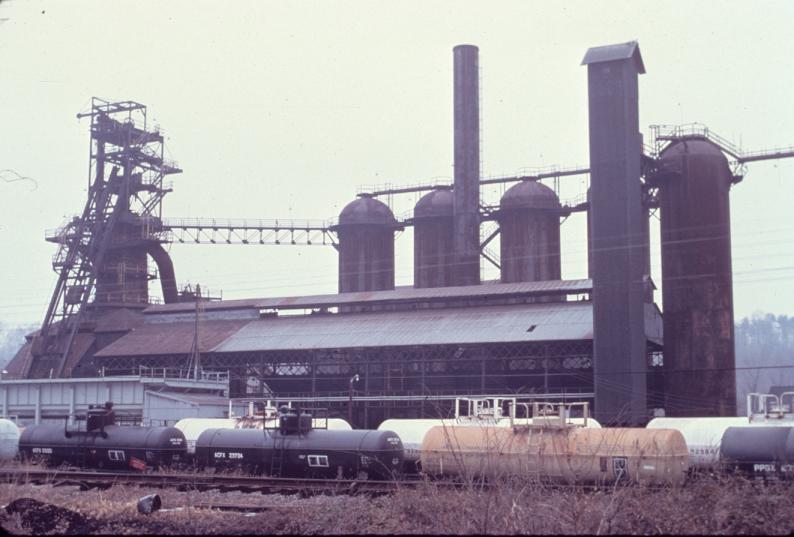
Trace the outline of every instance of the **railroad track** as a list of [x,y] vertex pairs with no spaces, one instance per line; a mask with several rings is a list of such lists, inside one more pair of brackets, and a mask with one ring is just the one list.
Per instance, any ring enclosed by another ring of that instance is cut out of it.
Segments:
[[[370,480],[280,478],[264,476],[250,476],[219,474],[156,472],[147,473],[44,469],[34,468],[0,468],[0,482],[46,484],[57,486],[79,486],[83,490],[121,485],[203,491],[214,490],[225,492],[237,491],[255,493],[304,493],[308,495],[323,493],[344,494],[388,494],[403,488],[414,488],[428,485],[440,490],[459,489],[472,486],[478,489],[487,489],[496,485],[483,482],[467,483],[458,481],[417,479],[384,481]],[[541,483],[536,485],[553,490],[570,490],[612,492],[617,488],[632,486],[627,484],[613,485]],[[663,486],[645,485],[654,488],[662,488]]]
[[[209,490],[272,493],[298,492],[311,493],[332,492],[340,494],[371,493],[391,493],[402,487],[414,487],[426,482],[420,480],[396,481],[306,479],[181,473],[141,473],[84,471],[41,469],[0,469],[0,478],[3,482],[45,484],[57,486],[79,486],[84,489],[97,488],[105,488],[116,485],[146,486],[156,488],[176,488],[182,490]],[[441,488],[460,488],[460,484],[442,481],[432,483]]]

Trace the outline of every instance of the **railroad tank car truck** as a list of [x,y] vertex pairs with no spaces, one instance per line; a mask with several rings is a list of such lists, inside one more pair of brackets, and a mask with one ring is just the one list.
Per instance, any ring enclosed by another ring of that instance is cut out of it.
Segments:
[[348,478],[391,479],[400,473],[403,462],[403,447],[399,436],[391,431],[359,430],[331,430],[313,428],[312,414],[283,406],[280,410],[276,428],[250,429],[216,428],[205,430],[196,441],[195,462],[199,468],[213,467],[217,470],[230,469],[241,469],[246,472],[261,473],[277,477],[304,478]]
[[82,468],[93,468],[111,470],[142,470],[169,465],[186,460],[186,443],[183,433],[174,427],[129,427],[116,425],[112,402],[108,402],[102,407],[88,406],[85,430],[70,430],[65,426],[45,424],[28,426],[22,433],[19,443],[19,452],[24,459],[44,462],[50,465],[70,464]]
[[688,467],[688,454],[684,438],[679,431],[661,429],[603,428],[596,429],[565,422],[566,406],[582,405],[586,420],[588,403],[557,404],[556,403],[533,404],[533,423],[515,425],[511,427],[441,426],[434,427],[427,432],[422,443],[421,462],[423,472],[429,474],[493,480],[516,478],[543,482],[573,484],[584,483],[608,484],[620,481],[653,484],[682,484],[686,478]]

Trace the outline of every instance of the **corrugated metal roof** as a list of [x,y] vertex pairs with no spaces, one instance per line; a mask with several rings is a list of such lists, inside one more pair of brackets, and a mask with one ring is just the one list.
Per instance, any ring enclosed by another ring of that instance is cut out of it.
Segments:
[[71,376],[71,372],[89,350],[96,340],[93,334],[85,333],[78,333],[75,336],[69,356],[64,366],[62,375],[66,377]]
[[[408,287],[391,290],[319,295],[296,297],[282,297],[212,302],[203,305],[205,311],[253,308],[260,309],[299,309],[380,303],[439,301],[455,299],[501,297],[505,298],[537,295],[586,293],[592,291],[592,281],[587,278],[577,280],[560,280],[512,283],[492,283],[470,286],[459,286],[432,288],[418,288]],[[193,311],[196,305],[187,303],[152,306],[146,309],[145,314],[163,314]]]
[[636,65],[637,71],[641,74],[645,73],[644,63],[642,59],[637,40],[624,43],[594,47],[588,49],[580,65],[587,65],[597,63],[628,59],[633,57]]
[[569,302],[410,311],[334,315],[292,316],[266,318],[251,322],[213,349],[212,352],[232,352],[394,346],[546,341],[592,339],[592,307],[590,302]]
[[[98,352],[94,355],[100,357],[119,356],[133,356],[179,354],[186,354],[190,352],[192,346],[195,330],[195,322],[176,322],[174,323],[158,323],[146,324],[134,329]],[[236,332],[249,321],[225,321],[202,321],[199,326],[199,351],[205,352],[211,349]]]

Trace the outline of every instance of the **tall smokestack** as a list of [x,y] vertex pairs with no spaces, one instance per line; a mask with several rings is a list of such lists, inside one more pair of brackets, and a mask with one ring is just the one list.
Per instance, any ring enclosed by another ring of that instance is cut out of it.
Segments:
[[454,258],[453,285],[472,285],[480,283],[479,201],[480,161],[479,88],[478,47],[470,45],[460,45],[453,48],[454,62],[454,236],[453,242]]
[[596,419],[603,422],[641,423],[646,417],[646,339],[644,323],[644,294],[645,250],[643,242],[643,214],[640,177],[641,171],[641,143],[639,131],[638,75],[645,71],[637,42],[591,48],[587,52],[582,63],[588,66],[589,138],[591,179],[590,196],[591,275],[593,282],[594,382]]

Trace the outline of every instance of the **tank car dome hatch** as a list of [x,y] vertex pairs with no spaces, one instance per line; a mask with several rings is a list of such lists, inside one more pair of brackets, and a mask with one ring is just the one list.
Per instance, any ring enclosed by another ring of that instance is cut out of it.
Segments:
[[339,215],[338,226],[357,225],[373,225],[396,226],[397,222],[392,212],[387,205],[380,201],[369,196],[362,196],[348,204],[343,208]]
[[529,180],[525,180],[508,189],[502,197],[500,201],[500,206],[501,210],[512,209],[559,209],[561,205],[557,196],[552,189],[538,181]]
[[454,197],[451,189],[439,189],[430,192],[422,197],[416,204],[414,208],[414,219],[424,218],[447,217],[451,218],[453,215],[453,209]]

